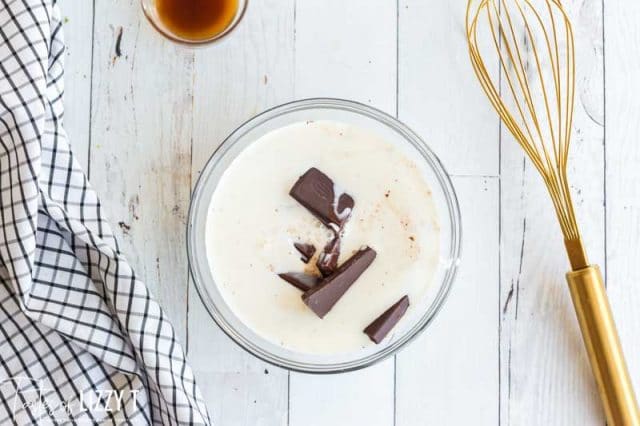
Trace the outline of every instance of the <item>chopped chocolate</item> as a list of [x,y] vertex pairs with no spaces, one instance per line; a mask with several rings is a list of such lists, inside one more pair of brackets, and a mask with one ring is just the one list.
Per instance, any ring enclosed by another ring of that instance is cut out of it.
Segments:
[[296,249],[301,255],[301,259],[304,263],[308,263],[309,261],[313,256],[315,254],[316,250],[315,246],[313,244],[303,243],[299,243],[298,244],[297,242],[293,244]]
[[323,276],[326,277],[334,273],[337,268],[339,258],[340,254],[340,248],[341,240],[339,235],[332,238],[325,246],[322,253],[319,256],[317,260],[316,265]]
[[319,285],[304,293],[302,296],[303,302],[321,318],[325,316],[352,285],[369,266],[376,257],[376,252],[372,249],[367,247],[357,252],[337,269],[335,273],[325,278]]
[[364,329],[364,333],[368,335],[371,340],[377,344],[381,342],[390,331],[398,322],[405,313],[409,306],[409,297],[406,295],[388,309]]
[[329,177],[319,170],[315,168],[309,168],[297,181],[291,189],[289,193],[292,197],[305,207],[325,225],[337,233],[341,230],[348,219],[354,206],[354,201],[352,197],[338,189],[334,183]]
[[321,279],[315,276],[297,272],[291,272],[287,273],[282,273],[277,275],[287,282],[299,289],[306,292],[315,287],[320,283]]

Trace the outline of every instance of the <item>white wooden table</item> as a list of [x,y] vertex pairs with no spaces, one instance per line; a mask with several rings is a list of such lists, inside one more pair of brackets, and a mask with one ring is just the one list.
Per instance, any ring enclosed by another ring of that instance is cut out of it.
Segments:
[[[62,0],[68,50],[66,82],[66,128],[75,151],[85,165],[129,257],[167,311],[181,336],[216,425],[366,426],[463,425],[604,425],[603,417],[563,277],[568,266],[551,205],[535,171],[499,123],[471,73],[464,36],[464,0],[252,0],[241,26],[224,42],[207,49],[189,50],[164,41],[144,20],[138,0]],[[331,96],[363,101],[399,117],[423,136],[443,160],[454,181],[462,207],[464,231],[463,262],[451,296],[435,323],[413,344],[394,358],[357,373],[323,377],[292,373],[265,364],[242,351],[213,324],[190,282],[185,247],[185,227],[190,191],[208,156],[234,127],[264,109],[290,100],[314,96]],[[634,383],[640,390],[640,166],[640,82],[640,1],[566,0],[577,36],[579,75],[570,172],[580,220],[592,260],[602,265]]]

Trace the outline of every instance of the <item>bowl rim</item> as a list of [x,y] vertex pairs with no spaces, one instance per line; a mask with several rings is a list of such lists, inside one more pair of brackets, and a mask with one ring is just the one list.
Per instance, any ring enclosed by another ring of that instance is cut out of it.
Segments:
[[205,47],[216,43],[226,38],[240,23],[243,19],[248,7],[249,0],[238,0],[241,2],[232,21],[223,31],[205,39],[190,39],[181,37],[161,27],[156,20],[150,10],[151,6],[147,4],[146,0],[140,0],[141,8],[146,19],[157,32],[166,39],[179,45],[187,47],[196,48]]
[[[422,334],[438,315],[449,296],[461,260],[462,240],[462,219],[456,191],[450,177],[439,158],[420,136],[397,118],[374,107],[356,101],[330,97],[314,97],[294,100],[268,108],[244,121],[229,133],[209,157],[195,182],[190,199],[186,228],[186,241],[189,272],[199,297],[209,315],[220,329],[236,344],[251,355],[271,365],[291,371],[319,375],[343,373],[359,370],[376,364],[395,354]],[[412,140],[437,177],[438,181],[445,196],[447,208],[451,222],[451,247],[448,259],[449,263],[436,296],[431,304],[404,336],[382,350],[357,360],[344,363],[349,365],[340,368],[338,364],[325,364],[318,368],[306,368],[298,362],[287,363],[280,357],[269,357],[245,342],[245,338],[236,332],[237,336],[233,332],[233,327],[227,324],[215,307],[210,307],[204,296],[205,290],[200,283],[193,251],[193,225],[195,218],[195,206],[204,187],[203,182],[213,169],[213,161],[224,154],[230,147],[238,134],[245,133],[252,128],[280,115],[275,113],[288,113],[316,107],[344,110],[349,112],[363,114],[369,118],[380,121],[402,135],[405,139]]]

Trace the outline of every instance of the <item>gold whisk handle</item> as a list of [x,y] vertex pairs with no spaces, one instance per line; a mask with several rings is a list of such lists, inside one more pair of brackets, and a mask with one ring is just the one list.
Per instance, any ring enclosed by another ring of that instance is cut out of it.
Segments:
[[608,425],[613,426],[640,426],[640,414],[615,325],[599,268],[596,264],[566,273],[566,277],[586,348],[597,384],[600,396],[603,403]]

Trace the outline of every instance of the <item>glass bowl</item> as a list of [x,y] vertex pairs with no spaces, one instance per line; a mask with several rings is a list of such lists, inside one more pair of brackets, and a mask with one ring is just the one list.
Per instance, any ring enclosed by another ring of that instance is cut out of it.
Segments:
[[156,7],[156,0],[141,0],[141,5],[145,16],[149,22],[161,35],[174,42],[184,45],[194,47],[205,46],[220,40],[233,31],[243,18],[248,4],[248,0],[238,0],[236,12],[232,20],[224,30],[208,38],[202,39],[192,39],[186,38],[172,32],[159,16]]
[[[213,319],[228,336],[247,351],[265,361],[290,370],[312,373],[328,373],[345,372],[369,366],[395,353],[425,329],[443,305],[454,279],[459,259],[461,235],[461,223],[458,203],[452,183],[438,158],[414,132],[396,119],[376,109],[356,102],[337,99],[306,99],[292,102],[270,109],[250,119],[230,134],[213,154],[202,171],[194,189],[187,223],[187,246],[190,268],[196,288],[203,303]],[[379,345],[372,345],[360,351],[330,355],[322,355],[292,351],[263,338],[242,322],[229,307],[213,279],[206,253],[205,231],[210,202],[221,176],[242,150],[268,132],[290,124],[307,121],[330,120],[354,125],[374,132],[410,151],[423,167],[431,188],[440,226],[440,243],[439,260],[432,284],[425,299],[416,303],[413,315],[403,328]]]

